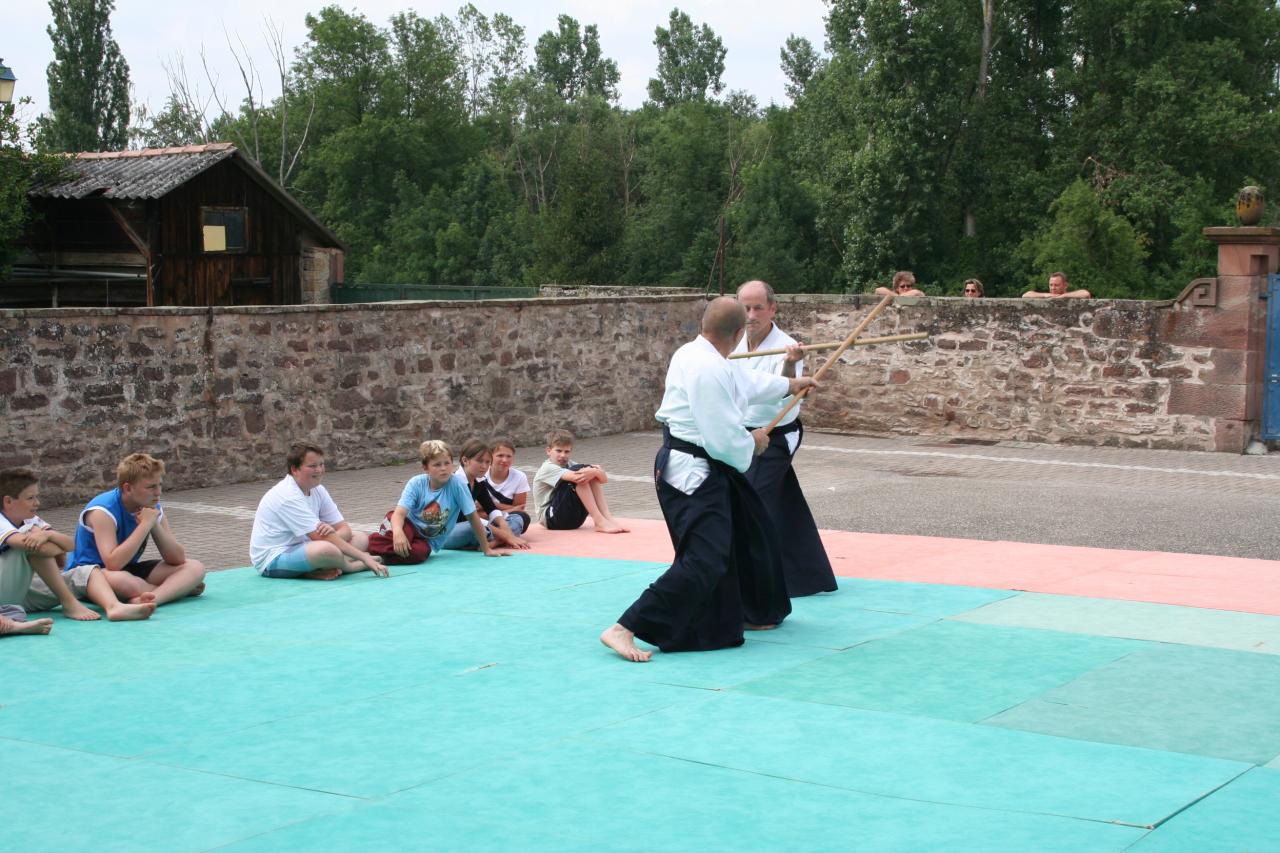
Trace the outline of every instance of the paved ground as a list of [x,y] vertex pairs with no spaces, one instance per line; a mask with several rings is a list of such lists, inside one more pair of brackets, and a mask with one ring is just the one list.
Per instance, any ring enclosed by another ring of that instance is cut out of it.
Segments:
[[[810,433],[798,458],[797,469],[819,526],[824,529],[1280,559],[1280,455],[1253,457],[1218,454],[1051,446],[1008,442],[982,447],[923,438],[883,439]],[[246,565],[253,509],[275,477],[260,482],[168,493],[165,500],[181,539],[213,569]],[[658,440],[658,433],[631,433],[579,441],[574,458],[603,464],[613,477],[608,491],[616,515],[637,518],[660,518],[649,471]],[[329,472],[326,482],[342,510],[354,524],[372,526],[393,506],[406,479],[421,470],[417,463],[384,468]],[[70,530],[78,507],[48,508],[41,514],[59,529]],[[516,464],[531,474],[544,457],[541,448],[520,448]]]

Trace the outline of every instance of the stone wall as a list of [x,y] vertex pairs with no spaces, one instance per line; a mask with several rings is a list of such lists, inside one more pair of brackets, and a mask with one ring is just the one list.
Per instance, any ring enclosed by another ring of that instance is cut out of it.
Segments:
[[[537,444],[546,430],[562,425],[585,437],[652,428],[669,354],[695,335],[705,296],[667,291],[663,295],[204,309],[39,309],[0,310],[0,467],[31,466],[41,472],[47,501],[79,501],[109,482],[117,457],[142,448],[167,460],[170,487],[192,487],[258,479],[278,472],[289,441],[309,436],[327,447],[334,468],[364,467],[411,459],[420,440],[506,433],[522,444]],[[926,330],[929,340],[853,349],[806,408],[806,422],[813,428],[842,432],[1240,452],[1256,432],[1262,353],[1257,275],[1206,279],[1175,302],[901,299],[867,330],[868,336]],[[876,296],[782,296],[779,324],[808,342],[841,340],[875,302]]]
[[455,443],[470,435],[511,434],[519,443],[534,444],[552,427],[566,427],[583,436],[652,428],[668,354],[695,334],[703,299],[695,296],[597,300],[563,299],[199,309],[195,308],[0,310],[0,467],[30,466],[41,475],[47,503],[77,502],[113,481],[114,464],[126,453],[142,449],[166,460],[170,489],[261,479],[281,471],[286,448],[293,438],[312,437],[327,448],[332,467],[363,467],[413,459],[421,440],[437,436]]
[[[882,435],[935,435],[941,437],[1240,452],[1246,439],[1244,335],[1211,328],[1211,309],[1185,308],[1171,302],[1079,300],[978,300],[906,298],[883,313],[866,332],[867,337],[921,331],[931,334],[929,340],[852,349],[830,373],[826,388],[807,405],[806,422],[816,429]],[[843,339],[878,297],[782,297],[778,323],[810,343]],[[825,354],[812,360],[814,369],[825,361]]]

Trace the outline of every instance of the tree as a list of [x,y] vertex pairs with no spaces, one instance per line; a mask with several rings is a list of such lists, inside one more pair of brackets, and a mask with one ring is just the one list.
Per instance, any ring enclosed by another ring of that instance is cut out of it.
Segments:
[[[0,280],[7,279],[16,256],[16,244],[31,220],[32,209],[28,193],[33,186],[58,180],[66,173],[66,158],[59,155],[29,150],[36,135],[35,125],[23,128],[15,117],[15,104],[0,104]],[[22,98],[19,104],[30,105],[31,98]]]
[[726,51],[721,40],[706,23],[696,28],[687,14],[676,8],[669,14],[669,27],[656,27],[654,42],[659,54],[657,77],[649,79],[648,88],[649,101],[664,108],[687,101],[706,101],[708,92],[717,96],[724,88],[721,78]]
[[792,35],[788,37],[780,53],[781,68],[788,80],[785,90],[787,94],[793,101],[797,100],[803,95],[811,81],[825,63],[808,39]]
[[526,46],[523,28],[507,15],[499,13],[490,18],[481,13],[473,4],[469,3],[459,10],[456,22],[442,16],[436,21],[455,52],[460,82],[468,115],[474,121],[483,113],[495,111],[502,101],[505,91],[519,74],[525,61]]
[[1144,278],[1143,263],[1147,254],[1142,238],[1127,220],[1107,208],[1083,180],[1075,180],[1051,205],[1052,221],[1046,228],[1025,242],[1022,251],[1028,258],[1036,274],[1028,283],[1037,289],[1049,273],[1056,270],[1066,271],[1073,285],[1089,289],[1096,298],[1134,298],[1140,296]]
[[581,30],[578,20],[563,14],[558,16],[558,30],[545,32],[535,44],[535,72],[541,82],[554,90],[566,101],[572,101],[583,95],[600,97],[612,101],[618,98],[617,86],[621,76],[615,61],[603,57],[599,40],[598,28],[593,24]]
[[125,149],[128,142],[129,100],[129,69],[113,37],[109,19],[114,7],[114,0],[48,0],[54,22],[46,29],[53,46],[54,61],[48,65],[49,115],[41,121],[41,142],[51,150],[71,152]]

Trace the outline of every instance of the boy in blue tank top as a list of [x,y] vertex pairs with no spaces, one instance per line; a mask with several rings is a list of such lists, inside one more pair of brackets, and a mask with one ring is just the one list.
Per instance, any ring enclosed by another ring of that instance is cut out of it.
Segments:
[[[124,458],[117,467],[118,488],[94,496],[81,513],[77,524],[73,551],[68,561],[68,570],[87,565],[100,566],[118,597],[132,603],[153,602],[158,605],[203,593],[205,568],[198,560],[188,559],[184,549],[174,535],[160,503],[164,465],[162,461],[144,453],[134,453]],[[141,560],[149,539],[154,541],[160,559]]]

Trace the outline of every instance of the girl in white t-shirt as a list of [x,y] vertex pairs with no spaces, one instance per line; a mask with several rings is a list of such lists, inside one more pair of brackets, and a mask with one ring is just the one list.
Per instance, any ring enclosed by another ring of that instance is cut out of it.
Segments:
[[530,518],[525,508],[530,490],[529,480],[525,473],[513,467],[515,450],[513,441],[506,437],[496,437],[490,444],[492,459],[490,470],[483,481],[497,508],[511,514],[521,516],[523,520],[523,529],[528,530]]

